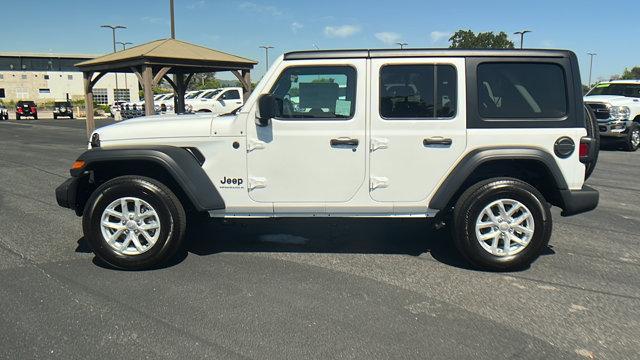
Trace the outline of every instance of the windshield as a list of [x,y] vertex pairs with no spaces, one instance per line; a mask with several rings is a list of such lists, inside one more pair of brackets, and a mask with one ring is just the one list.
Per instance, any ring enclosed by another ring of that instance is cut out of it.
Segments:
[[70,103],[66,102],[55,102],[54,106],[68,106],[66,107],[70,106]]
[[196,97],[204,91],[196,91],[189,94],[190,95],[185,96],[185,99],[192,99]]
[[640,84],[634,84],[612,83],[602,83],[595,86],[586,96],[595,95],[616,95],[620,96],[640,98]]
[[210,99],[212,98],[219,93],[222,90],[218,89],[205,94],[205,95],[202,96],[203,99]]

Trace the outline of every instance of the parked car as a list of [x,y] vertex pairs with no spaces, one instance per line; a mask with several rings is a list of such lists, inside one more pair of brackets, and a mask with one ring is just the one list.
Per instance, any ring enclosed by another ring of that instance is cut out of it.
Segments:
[[[584,184],[594,167],[598,149],[596,121],[584,107],[576,54],[561,50],[384,50],[296,51],[277,58],[240,111],[217,117],[201,114],[152,117],[99,128],[90,136],[90,148],[72,164],[71,177],[56,189],[57,203],[83,216],[83,233],[97,257],[116,267],[126,269],[147,269],[169,260],[182,245],[189,216],[205,215],[221,218],[310,217],[431,218],[452,227],[452,241],[465,259],[478,268],[496,270],[519,269],[530,265],[547,247],[552,229],[551,205],[561,208],[563,217],[594,210],[599,200],[598,191]],[[296,96],[297,107],[290,101]]]
[[60,101],[54,103],[53,116],[54,120],[61,116],[68,117],[71,119],[75,118],[74,117],[73,112],[73,108],[70,102],[68,101]]
[[115,116],[116,112],[122,112],[124,105],[128,103],[125,101],[116,101],[109,106],[111,116]]
[[3,104],[0,104],[0,120],[7,120],[9,119],[8,110]]
[[590,107],[598,121],[598,125],[601,137],[615,140],[620,142],[627,151],[636,151],[640,146],[640,80],[614,80],[616,81],[602,82],[594,86],[587,94],[584,98],[584,102]]
[[36,120],[38,119],[38,115],[37,106],[34,101],[23,101],[21,100],[16,103],[16,119],[19,120],[23,117],[32,117]]
[[208,112],[216,114],[224,114],[235,110],[243,105],[242,88],[236,87],[230,87],[211,90],[204,92],[197,97],[193,99],[186,100],[185,106],[192,112]]

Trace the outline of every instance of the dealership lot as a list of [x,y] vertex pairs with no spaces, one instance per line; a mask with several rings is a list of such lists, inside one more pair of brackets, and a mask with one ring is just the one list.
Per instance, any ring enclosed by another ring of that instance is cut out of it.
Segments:
[[[571,218],[562,218],[554,208],[555,225],[550,248],[529,270],[512,273],[485,273],[467,269],[448,244],[448,231],[434,231],[425,221],[312,219],[214,222],[190,230],[188,253],[169,267],[155,271],[126,272],[109,269],[96,262],[82,237],[80,218],[56,205],[53,190],[67,177],[69,164],[85,149],[84,123],[78,120],[0,121],[0,217],[3,230],[0,234],[0,358],[88,358],[97,353],[126,358],[340,358],[508,358],[555,359],[566,358],[633,359],[640,351],[640,234],[639,153],[620,152],[611,147],[601,152],[598,168],[588,183],[602,191],[598,210]],[[107,125],[109,120],[97,120],[97,126]]]

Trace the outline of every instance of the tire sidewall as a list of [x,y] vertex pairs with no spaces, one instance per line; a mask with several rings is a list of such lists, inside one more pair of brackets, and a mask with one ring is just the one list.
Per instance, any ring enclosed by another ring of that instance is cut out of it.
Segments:
[[[112,184],[106,183],[95,191],[93,196],[88,202],[84,212],[83,221],[84,233],[89,243],[97,256],[111,265],[120,268],[135,269],[146,268],[157,263],[159,258],[166,258],[167,254],[172,252],[175,229],[175,210],[170,208],[170,203],[164,200],[159,188],[150,183],[136,179],[125,181],[116,182]],[[154,209],[158,215],[161,226],[160,233],[157,241],[152,248],[139,255],[124,255],[118,253],[106,243],[101,230],[101,221],[103,212],[107,206],[115,200],[123,197],[137,197],[149,203]]]
[[[533,192],[527,189],[506,184],[497,184],[492,186],[482,188],[473,199],[464,213],[464,246],[467,248],[465,252],[472,262],[494,269],[513,269],[527,265],[534,260],[548,243],[550,237],[551,221],[549,210]],[[475,228],[476,221],[482,210],[489,204],[499,199],[512,199],[520,202],[527,207],[533,216],[535,228],[533,236],[526,248],[516,254],[508,256],[496,256],[486,251],[478,241]]]
[[637,132],[640,131],[640,127],[637,123],[633,123],[629,129],[629,133],[628,133],[626,141],[627,143],[627,149],[630,151],[634,151],[638,150],[639,146],[634,146],[632,143],[632,136],[633,132]]

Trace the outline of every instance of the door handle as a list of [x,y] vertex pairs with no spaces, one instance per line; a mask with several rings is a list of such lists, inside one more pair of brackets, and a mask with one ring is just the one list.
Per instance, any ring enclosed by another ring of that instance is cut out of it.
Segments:
[[452,139],[450,138],[445,138],[438,136],[434,137],[427,138],[423,140],[423,144],[424,146],[437,145],[443,145],[448,146],[452,145]]
[[331,139],[329,144],[333,147],[334,146],[352,146],[357,147],[359,143],[359,139],[345,138],[339,138],[337,139]]

